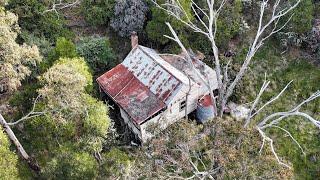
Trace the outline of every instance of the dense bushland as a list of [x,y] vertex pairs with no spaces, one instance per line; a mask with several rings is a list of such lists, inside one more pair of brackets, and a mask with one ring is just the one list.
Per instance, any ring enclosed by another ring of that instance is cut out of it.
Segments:
[[[250,178],[295,179],[317,179],[320,175],[320,149],[319,131],[298,118],[292,117],[281,123],[303,147],[305,154],[282,132],[275,129],[267,132],[276,139],[275,147],[283,160],[293,166],[292,170],[279,165],[268,147],[259,154],[261,139],[255,128],[244,129],[241,122],[226,115],[202,125],[195,124],[193,120],[187,121],[183,120],[160,133],[143,147],[127,146],[121,139],[122,134],[117,136],[113,121],[110,117],[114,109],[97,97],[96,77],[115,66],[130,50],[129,36],[132,31],[138,31],[141,44],[158,49],[160,52],[179,53],[180,49],[176,44],[162,35],[171,35],[165,22],[170,22],[187,48],[201,51],[206,55],[204,62],[213,67],[211,46],[209,41],[201,35],[194,33],[182,23],[153,5],[150,1],[82,0],[80,4],[62,10],[46,11],[52,6],[52,1],[30,0],[12,0],[8,2],[0,0],[0,112],[10,122],[20,119],[33,109],[34,101],[34,110],[45,114],[24,120],[11,128],[26,150],[41,167],[41,171],[36,173],[29,169],[24,161],[18,157],[18,153],[1,128],[0,137],[1,172],[0,179],[26,179],[30,178],[59,179],[157,178],[192,177],[196,171],[201,172],[214,171],[217,179],[246,179]],[[320,73],[320,27],[316,26],[320,16],[320,5],[317,1],[303,0],[294,12],[291,20],[286,27],[273,38],[269,40],[255,56],[255,60],[241,84],[237,86],[231,101],[243,104],[253,101],[265,77],[273,82],[261,101],[266,101],[282,89],[289,81],[294,80],[285,95],[253,120],[257,121],[268,113],[287,110],[319,89]],[[218,27],[216,41],[221,50],[220,54],[221,60],[224,65],[230,60],[235,63],[230,69],[230,76],[234,77],[235,73],[239,68],[258,21],[259,1],[228,0],[223,9],[217,22]],[[82,27],[83,33],[68,26],[65,13],[74,9],[77,13],[75,18],[84,19],[87,24]],[[193,16],[193,11],[190,0],[180,0],[181,4],[186,13],[182,18],[196,23],[206,18]],[[309,114],[319,120],[320,100],[318,99],[302,108]],[[202,7],[207,1],[195,0]]]

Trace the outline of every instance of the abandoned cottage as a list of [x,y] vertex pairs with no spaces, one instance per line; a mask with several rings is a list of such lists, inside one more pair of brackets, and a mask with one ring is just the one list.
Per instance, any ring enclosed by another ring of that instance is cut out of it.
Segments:
[[[153,129],[156,125],[157,128],[164,129],[173,123],[184,117],[185,115],[197,110],[197,116],[200,121],[203,121],[214,116],[212,103],[208,88],[202,82],[197,74],[192,70],[187,62],[182,58],[183,54],[179,55],[158,54],[155,50],[139,45],[137,33],[132,33],[131,38],[132,49],[123,62],[99,77],[97,79],[101,91],[105,93],[119,106],[121,115],[124,121],[135,135],[143,142],[144,142],[154,135]],[[215,71],[201,61],[202,57],[199,53],[198,55],[192,55],[192,61],[194,66],[209,83],[213,89],[217,89],[217,81]]]

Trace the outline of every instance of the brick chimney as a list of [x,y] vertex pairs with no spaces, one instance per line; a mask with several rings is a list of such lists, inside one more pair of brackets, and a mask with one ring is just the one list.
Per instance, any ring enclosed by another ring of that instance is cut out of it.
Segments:
[[136,32],[134,30],[131,34],[131,43],[132,49],[136,47],[138,44],[138,36]]

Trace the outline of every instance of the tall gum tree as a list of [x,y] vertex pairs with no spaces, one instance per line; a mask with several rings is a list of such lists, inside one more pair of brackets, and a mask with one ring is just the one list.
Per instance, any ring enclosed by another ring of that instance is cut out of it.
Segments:
[[42,60],[37,47],[35,46],[29,46],[26,44],[19,45],[21,44],[16,43],[16,39],[20,30],[18,23],[18,17],[14,14],[6,10],[0,5],[0,50],[1,48],[0,57],[0,93],[11,92],[17,89],[21,85],[21,81],[25,79],[31,72],[30,67],[35,66]]

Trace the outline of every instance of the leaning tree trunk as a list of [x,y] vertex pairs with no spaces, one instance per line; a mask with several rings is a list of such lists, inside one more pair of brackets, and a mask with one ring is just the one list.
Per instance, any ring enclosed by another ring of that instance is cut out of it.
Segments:
[[40,167],[35,163],[33,161],[24,149],[23,147],[6,121],[0,113],[0,123],[4,129],[9,138],[14,144],[19,152],[19,153],[23,159],[27,162],[30,168],[35,171],[38,172],[40,171]]

